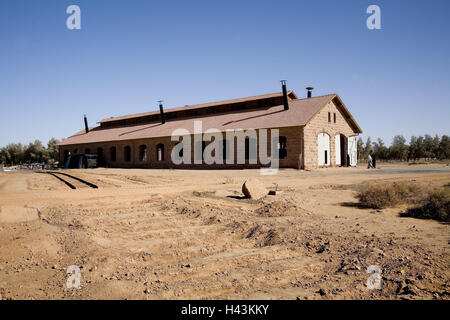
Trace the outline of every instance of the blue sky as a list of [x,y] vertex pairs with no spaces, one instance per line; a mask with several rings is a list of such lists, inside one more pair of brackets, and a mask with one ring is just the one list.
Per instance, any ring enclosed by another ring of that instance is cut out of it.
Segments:
[[[394,134],[414,135],[433,134],[449,134],[450,112],[450,1],[401,1],[355,0],[337,1],[229,0],[225,1],[71,0],[1,0],[0,5],[0,146],[13,142],[27,143],[36,139],[47,141],[51,137],[64,138],[83,128],[83,114],[87,114],[90,125],[106,117],[156,110],[158,100],[163,99],[165,108],[281,91],[279,79],[288,79],[288,88],[305,97],[305,87],[311,85],[315,96],[334,92],[339,94],[364,131],[363,137],[382,137],[388,144]],[[66,8],[73,3],[81,7],[81,30],[68,30],[66,26]],[[382,30],[369,30],[366,26],[366,8],[372,4],[380,5]]]

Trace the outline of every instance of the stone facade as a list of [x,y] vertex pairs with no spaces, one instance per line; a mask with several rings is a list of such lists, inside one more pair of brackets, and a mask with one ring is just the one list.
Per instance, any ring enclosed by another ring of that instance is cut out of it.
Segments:
[[[107,167],[134,168],[159,168],[214,169],[257,168],[269,165],[262,164],[258,156],[256,164],[250,164],[248,160],[243,164],[238,164],[236,160],[239,146],[244,154],[244,145],[239,145],[236,140],[234,143],[234,164],[194,164],[194,138],[191,134],[191,164],[184,164],[176,165],[172,162],[171,157],[172,150],[179,141],[172,141],[170,137],[165,137],[113,142],[103,142],[78,145],[60,146],[60,161],[64,162],[65,153],[68,152],[73,155],[77,154],[92,153],[99,153],[98,147],[102,149],[104,164]],[[285,127],[279,129],[279,136],[286,137],[286,146],[287,152],[286,157],[279,160],[279,167],[286,167],[299,168],[299,158],[302,148],[302,127]],[[163,160],[158,160],[158,146],[164,145],[164,155]],[[267,150],[267,154],[270,155],[271,144],[270,143],[270,134],[271,130],[269,128],[267,136],[268,141]],[[125,156],[125,147],[131,147],[131,155],[128,162]],[[111,153],[111,147],[116,147],[116,160],[113,161]],[[146,156],[142,158],[142,153],[140,147],[146,145]],[[259,130],[255,130],[258,137],[259,139]],[[205,147],[211,142],[205,141]],[[259,154],[259,144],[257,147],[257,154]]]
[[[326,133],[330,138],[330,166],[336,166],[335,136],[341,134],[347,138],[355,135],[355,133],[344,116],[343,112],[337,107],[333,101],[331,101],[318,113],[317,113],[303,129],[304,137],[304,155],[303,157],[304,169],[311,169],[318,168],[318,137],[319,133]],[[336,116],[336,121],[333,120]]]
[[[197,169],[221,169],[254,168],[265,166],[258,160],[256,164],[249,164],[247,160],[245,164],[237,164],[237,145],[235,141],[234,154],[235,164],[194,164],[194,139],[191,135],[191,164],[175,165],[171,160],[171,151],[178,141],[171,141],[171,137],[160,137],[144,139],[123,141],[113,141],[74,145],[68,145],[60,146],[60,162],[64,161],[65,153],[69,152],[73,155],[79,153],[98,153],[98,147],[103,151],[104,166],[109,167],[134,168],[174,168]],[[329,166],[336,166],[335,135],[341,135],[346,138],[356,135],[341,109],[331,99],[305,126],[279,127],[279,136],[286,137],[287,156],[279,161],[279,168],[311,169],[318,168],[318,133],[326,133],[330,139],[330,145]],[[157,148],[160,144],[164,145],[164,159],[159,161]],[[116,147],[116,159],[114,162],[111,156],[111,147]],[[125,147],[130,147],[130,157],[129,162],[125,156]],[[142,157],[140,149],[142,145],[146,145],[146,156]],[[268,147],[270,151],[270,134],[268,138],[269,143]],[[208,145],[209,141],[204,143]]]

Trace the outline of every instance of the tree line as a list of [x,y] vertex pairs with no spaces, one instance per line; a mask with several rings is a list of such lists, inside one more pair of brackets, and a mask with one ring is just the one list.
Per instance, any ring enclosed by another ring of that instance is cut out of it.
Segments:
[[450,159],[450,138],[446,135],[433,137],[427,134],[426,135],[417,137],[416,136],[412,136],[408,144],[402,135],[396,135],[393,139],[393,143],[389,147],[384,144],[383,140],[379,138],[373,142],[370,137],[368,137],[365,144],[360,137],[357,142],[358,159],[363,160],[367,159],[369,154],[380,160],[395,160],[406,161],[422,159],[429,160],[437,159],[438,160]]
[[37,163],[48,162],[53,163],[59,160],[59,153],[57,145],[59,143],[59,139],[51,138],[48,142],[46,147],[39,139],[26,145],[19,143],[11,143],[4,147],[0,148],[0,163],[4,165],[15,165],[39,162]]
[[[374,143],[369,136],[364,144],[361,137],[357,142],[358,160],[366,160],[369,154],[380,160],[396,160],[405,161],[423,159],[429,160],[436,159],[441,160],[450,159],[450,137],[446,135],[432,137],[428,135],[416,137],[412,136],[408,145],[403,135],[396,135],[393,139],[391,146],[386,146],[382,139],[378,138]],[[58,149],[57,145],[60,141],[52,137],[45,146],[39,139],[26,145],[19,143],[11,143],[4,147],[0,148],[0,163],[4,165],[14,165],[37,162],[39,163],[49,161],[50,163],[57,162],[59,158]]]

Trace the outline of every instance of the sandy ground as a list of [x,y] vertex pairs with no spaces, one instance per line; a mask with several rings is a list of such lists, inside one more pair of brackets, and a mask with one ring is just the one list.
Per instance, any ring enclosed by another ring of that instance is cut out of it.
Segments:
[[[261,176],[257,170],[204,171],[190,170],[93,169],[64,171],[98,185],[98,189],[93,189],[79,182],[67,179],[78,188],[74,190],[48,174],[29,172],[0,172],[0,298],[5,299],[404,299],[449,299],[450,283],[449,226],[435,221],[398,217],[403,208],[379,210],[363,209],[356,207],[355,192],[362,183],[374,180],[407,180],[442,185],[450,181],[450,167],[443,165],[381,165],[381,169],[369,170],[362,168],[329,168],[309,172],[287,169],[273,176]],[[248,177],[257,177],[270,190],[276,182],[283,193],[258,200],[242,199],[241,186]],[[67,289],[66,282],[68,278],[67,269],[71,264],[81,268],[81,289]],[[365,284],[370,275],[366,272],[369,265],[378,265],[381,271],[381,289],[369,289]]]

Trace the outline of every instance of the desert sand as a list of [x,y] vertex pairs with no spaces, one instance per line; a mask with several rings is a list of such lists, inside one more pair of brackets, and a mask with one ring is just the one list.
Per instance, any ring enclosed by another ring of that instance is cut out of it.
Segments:
[[[449,226],[436,221],[399,217],[404,207],[377,210],[358,208],[355,193],[362,184],[377,180],[395,181],[407,180],[444,186],[450,179],[450,166],[443,164],[405,166],[381,164],[379,169],[351,168],[331,168],[308,171],[286,169],[273,176],[261,176],[259,170],[189,170],[95,169],[63,171],[98,185],[96,190],[78,181],[67,179],[77,188],[73,190],[50,174],[21,171],[0,173],[0,298],[5,299],[449,299],[450,283]],[[247,178],[258,178],[269,191],[277,184],[282,193],[257,200],[242,198],[241,186]],[[67,289],[67,268],[73,264],[81,268],[81,289]],[[370,289],[366,284],[369,265],[378,265],[381,271],[381,289]]]

